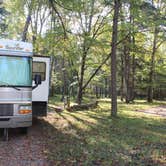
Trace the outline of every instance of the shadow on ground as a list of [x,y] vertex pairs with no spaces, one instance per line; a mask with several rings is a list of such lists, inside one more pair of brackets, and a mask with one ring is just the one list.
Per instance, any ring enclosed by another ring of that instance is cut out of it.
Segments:
[[117,119],[110,119],[108,110],[103,110],[100,113],[95,110],[89,111],[78,111],[75,113],[69,112],[55,113],[57,112],[50,113],[46,119],[42,121],[47,140],[47,147],[46,154],[51,162],[52,164],[61,165],[114,165],[118,166],[129,165],[164,165],[166,154],[166,125],[165,120],[156,120],[148,118],[135,118],[131,117],[121,116]]
[[151,166],[164,165],[166,160],[166,119],[156,119],[140,116],[132,116],[121,114],[119,118],[113,119],[109,116],[110,114],[109,110],[97,108],[99,109],[84,111],[68,112],[64,111],[59,113],[53,111],[49,112],[48,117],[39,119],[35,121],[32,127],[31,127],[27,136],[20,134],[19,129],[11,129],[9,132],[10,142],[4,142],[0,141],[0,165],[7,166],[25,166],[29,165],[38,166],[52,166],[56,165],[71,166],[87,165],[94,166],[125,166],[132,165],[136,166],[138,165]]
[[40,120],[35,120],[32,127],[30,127],[27,135],[24,135],[20,133],[20,129],[10,129],[9,132],[9,141],[7,142],[2,141],[2,137],[3,133],[2,128],[1,130],[0,139],[1,137],[0,144],[0,166],[48,166],[49,164],[47,159],[45,155],[44,154],[45,146],[45,142],[46,140],[43,134],[42,124]]

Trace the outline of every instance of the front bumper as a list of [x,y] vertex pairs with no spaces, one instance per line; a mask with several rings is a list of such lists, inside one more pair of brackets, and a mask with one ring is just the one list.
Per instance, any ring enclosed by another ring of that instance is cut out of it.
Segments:
[[32,114],[28,114],[30,115],[13,116],[8,116],[0,117],[0,128],[11,128],[24,127],[28,127],[32,125]]

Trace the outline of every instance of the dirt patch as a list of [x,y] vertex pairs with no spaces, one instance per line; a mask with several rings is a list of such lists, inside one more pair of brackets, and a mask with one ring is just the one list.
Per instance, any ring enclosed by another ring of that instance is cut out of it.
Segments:
[[44,153],[45,149],[45,138],[43,134],[43,129],[42,124],[40,120],[35,120],[32,127],[30,127],[28,131],[28,135],[25,135],[21,134],[19,129],[10,129],[9,132],[9,141],[7,142],[3,142],[2,139],[2,132],[1,130],[0,139],[0,166],[48,166],[49,164],[46,157]]
[[137,112],[141,112],[149,114],[153,114],[159,116],[166,117],[166,105],[160,105],[162,106],[154,107],[144,110],[136,110]]

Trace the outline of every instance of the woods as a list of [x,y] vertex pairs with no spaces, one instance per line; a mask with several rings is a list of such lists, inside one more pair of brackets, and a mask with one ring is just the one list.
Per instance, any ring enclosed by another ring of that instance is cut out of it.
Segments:
[[117,99],[119,97],[127,103],[130,103],[139,98],[146,99],[151,102],[155,99],[165,100],[166,96],[166,59],[166,18],[165,20],[166,5],[164,0],[153,0],[149,1],[137,0],[122,1],[118,0],[113,1],[91,0],[71,1],[61,0],[37,1],[39,0],[16,0],[12,1],[6,0],[1,3],[0,11],[1,25],[1,37],[14,39],[32,42],[34,46],[34,54],[51,56],[51,69],[50,96],[61,96],[62,102],[67,95],[79,104],[84,103],[84,99],[89,98],[97,98],[112,97],[112,116],[116,115]]
[[45,166],[61,165],[66,166],[122,166],[126,165],[161,166],[166,165],[166,64],[166,0],[0,0],[0,7],[0,122],[0,166],[26,166],[30,165]]

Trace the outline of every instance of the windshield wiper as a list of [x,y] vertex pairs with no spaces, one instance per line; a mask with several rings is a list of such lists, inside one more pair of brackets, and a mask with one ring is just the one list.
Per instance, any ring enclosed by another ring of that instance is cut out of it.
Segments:
[[10,87],[15,89],[19,91],[22,89],[20,89],[15,86],[10,85],[6,82],[4,82],[0,81],[0,83],[3,83],[1,84],[0,85],[0,87]]

